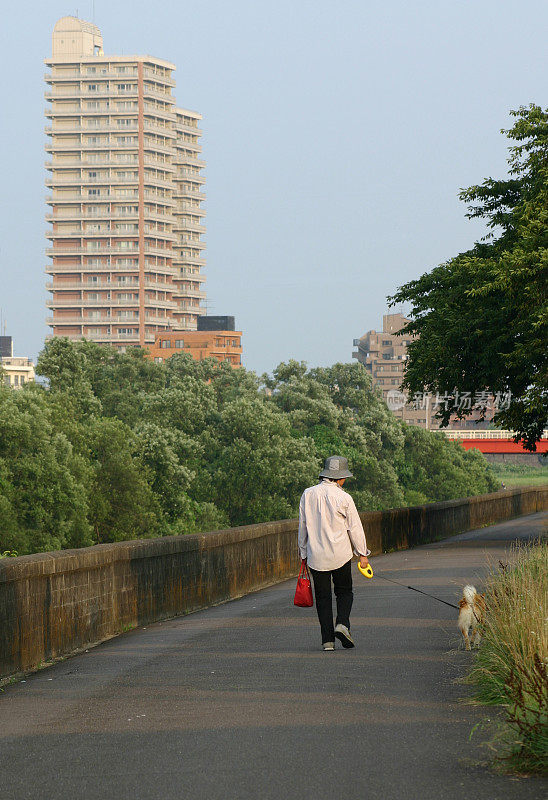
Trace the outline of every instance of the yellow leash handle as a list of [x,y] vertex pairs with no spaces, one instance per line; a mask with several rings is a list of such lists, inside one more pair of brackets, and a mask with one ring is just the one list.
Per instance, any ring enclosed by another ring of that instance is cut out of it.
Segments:
[[368,563],[366,567],[364,569],[361,565],[359,559],[357,564],[358,568],[358,569],[364,577],[369,578],[369,579],[373,577],[373,571],[371,565]]

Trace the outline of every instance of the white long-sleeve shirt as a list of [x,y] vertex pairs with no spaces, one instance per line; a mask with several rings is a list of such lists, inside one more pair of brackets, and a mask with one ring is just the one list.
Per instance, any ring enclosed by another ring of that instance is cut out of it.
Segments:
[[307,559],[308,566],[319,571],[325,571],[337,569],[349,561],[353,555],[370,555],[367,549],[365,534],[353,498],[336,483],[327,479],[322,479],[320,483],[305,490],[300,501],[298,542],[301,558]]

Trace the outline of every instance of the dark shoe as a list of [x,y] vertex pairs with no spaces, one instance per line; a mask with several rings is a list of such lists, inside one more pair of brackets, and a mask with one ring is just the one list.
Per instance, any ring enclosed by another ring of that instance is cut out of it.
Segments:
[[335,636],[341,643],[344,648],[353,648],[355,645],[351,636],[349,630],[346,626],[338,623],[335,627]]

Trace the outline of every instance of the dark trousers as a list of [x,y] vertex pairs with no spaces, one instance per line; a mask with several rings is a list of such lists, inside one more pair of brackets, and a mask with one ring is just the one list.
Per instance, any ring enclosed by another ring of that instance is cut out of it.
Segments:
[[351,560],[338,569],[329,571],[320,571],[309,568],[313,579],[316,608],[321,628],[322,642],[334,642],[334,630],[332,604],[331,579],[333,582],[337,609],[336,624],[342,624],[350,628],[349,617],[353,601],[351,565]]

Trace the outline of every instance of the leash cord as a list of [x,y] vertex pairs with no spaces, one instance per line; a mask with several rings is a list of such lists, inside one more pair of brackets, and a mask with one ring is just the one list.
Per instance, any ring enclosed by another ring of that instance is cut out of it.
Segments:
[[452,608],[459,610],[459,607],[454,604],[448,602],[416,588],[408,585],[405,585],[392,579],[390,579],[378,573],[375,573],[375,576],[385,580],[393,583],[404,588],[417,592],[429,597]]

